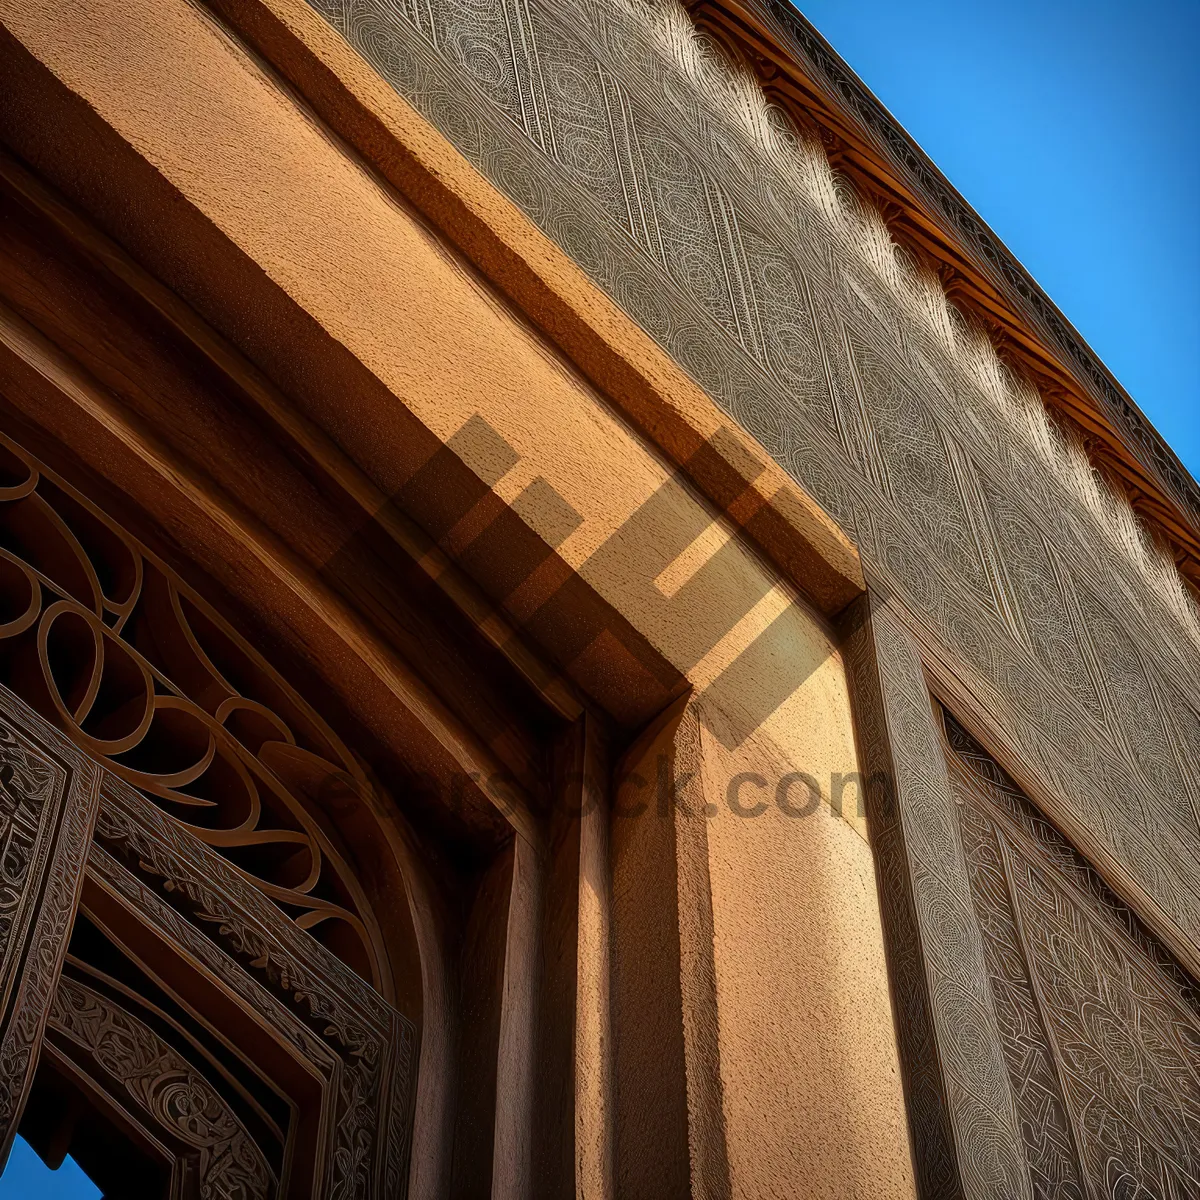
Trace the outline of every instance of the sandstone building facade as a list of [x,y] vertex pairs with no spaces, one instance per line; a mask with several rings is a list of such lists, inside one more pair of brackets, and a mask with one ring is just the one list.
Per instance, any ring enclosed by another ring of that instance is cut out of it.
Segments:
[[1200,1192],[1200,491],[1134,405],[1021,268],[796,11],[773,0],[0,0],[0,1153],[21,1133],[51,1165],[71,1153],[109,1197],[740,1197],[1186,1200]]

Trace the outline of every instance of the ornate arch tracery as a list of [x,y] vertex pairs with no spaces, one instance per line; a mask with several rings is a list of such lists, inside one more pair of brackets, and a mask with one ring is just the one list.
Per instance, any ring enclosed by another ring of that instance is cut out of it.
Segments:
[[[7,983],[19,977],[21,985],[0,1021],[0,1116],[11,1139],[18,1114],[35,1145],[71,1149],[80,1112],[107,1191],[124,1198],[156,1193],[160,1176],[172,1198],[323,1196],[350,1199],[404,1195],[415,1068],[415,1027],[372,987],[284,914],[252,881],[143,794],[89,760],[6,689],[0,687],[0,773],[14,805],[7,827],[29,826],[33,852],[18,862],[9,836],[0,899],[40,892],[43,899],[32,931],[16,920],[0,926],[0,953]],[[44,1097],[65,1080],[70,1101]],[[113,1131],[114,1149],[96,1131],[97,1120]],[[123,963],[129,986],[110,973],[113,961]],[[90,849],[79,835],[91,825]]]
[[202,842],[217,849],[294,920],[376,987],[385,987],[385,950],[362,887],[318,806],[323,793],[370,795],[373,786],[346,746],[243,636],[165,564],[86,498],[12,439],[0,433],[0,677],[84,751],[154,801]]

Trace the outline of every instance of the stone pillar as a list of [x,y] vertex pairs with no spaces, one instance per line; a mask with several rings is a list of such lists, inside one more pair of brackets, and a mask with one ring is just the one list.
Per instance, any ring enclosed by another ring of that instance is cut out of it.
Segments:
[[880,898],[887,934],[909,1112],[922,1196],[988,1200],[1021,1200],[1032,1196],[1020,1129],[1005,1064],[947,771],[918,648],[901,622],[870,594],[857,601],[843,620],[859,740],[868,778],[868,810],[880,884]]
[[[613,990],[617,1195],[633,1197],[910,1197],[915,1194],[869,845],[852,820],[859,784],[852,746],[834,734],[843,714],[828,711],[829,694],[807,712],[816,735],[803,759],[789,758],[762,732],[730,749],[714,729],[724,728],[700,701],[681,700],[631,748],[619,770],[613,823]],[[831,792],[848,811],[834,812]]]

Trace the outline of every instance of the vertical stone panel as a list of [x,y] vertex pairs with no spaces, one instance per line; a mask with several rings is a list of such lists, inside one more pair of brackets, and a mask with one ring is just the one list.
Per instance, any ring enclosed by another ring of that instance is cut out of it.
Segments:
[[964,1200],[1031,1200],[1032,1195],[987,974],[981,937],[972,907],[966,861],[920,656],[908,633],[888,610],[869,594],[854,605],[847,617],[847,651],[861,753],[868,776],[868,821],[875,850],[920,1187],[922,1197],[955,1197]]
[[630,751],[619,768],[611,840],[613,884],[612,935],[612,993],[614,1036],[615,1179],[617,1195],[635,1200],[692,1195],[688,1151],[688,1115],[679,936],[680,911],[677,884],[677,847],[673,821],[660,808],[656,796],[660,783],[668,803],[674,780],[674,727],[679,715],[673,713]]
[[86,857],[98,803],[100,770],[5,689],[0,688],[0,1165],[6,1160],[37,1063],[40,1044],[76,911]]
[[973,901],[983,940],[1002,1042],[1018,1110],[1036,1200],[1080,1200],[1086,1196],[1192,1196],[1200,1186],[1200,1058],[1200,1003],[1195,982],[987,754],[949,715],[943,713],[949,774],[968,858]]

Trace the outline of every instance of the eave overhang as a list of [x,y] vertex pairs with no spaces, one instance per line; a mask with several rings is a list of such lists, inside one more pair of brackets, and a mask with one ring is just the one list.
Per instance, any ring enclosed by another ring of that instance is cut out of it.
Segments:
[[938,273],[950,299],[986,327],[999,353],[1033,382],[1057,419],[1080,438],[1095,466],[1123,491],[1150,532],[1170,550],[1183,576],[1200,589],[1200,488],[1138,406],[1014,256],[812,25],[786,0],[686,0],[693,19],[752,69],[767,95],[818,134],[835,170],[848,177],[863,195],[878,206],[894,237]]

